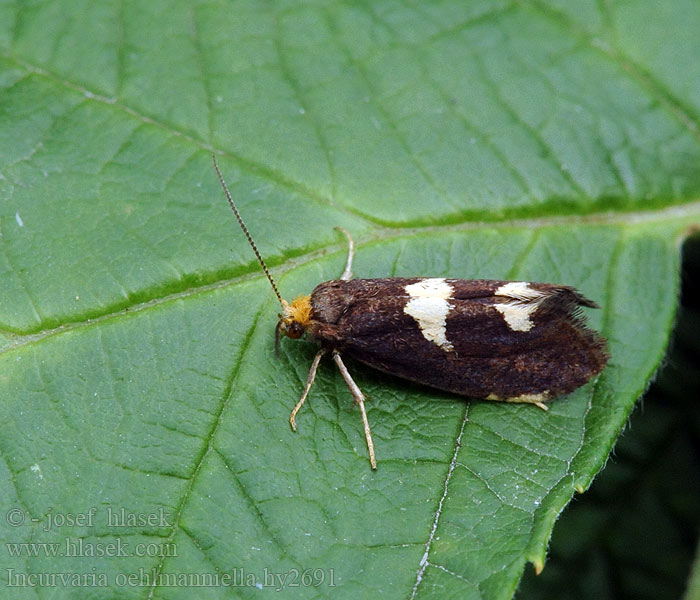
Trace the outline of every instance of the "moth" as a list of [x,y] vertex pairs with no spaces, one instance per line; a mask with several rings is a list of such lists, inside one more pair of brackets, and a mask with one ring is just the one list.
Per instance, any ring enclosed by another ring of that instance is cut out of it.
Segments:
[[476,399],[533,404],[546,411],[546,402],[577,389],[602,371],[608,359],[605,339],[586,326],[580,307],[598,308],[596,304],[570,286],[520,281],[451,279],[439,277],[352,279],[354,244],[348,232],[342,229],[348,240],[349,248],[345,269],[340,279],[321,283],[308,295],[300,296],[290,303],[283,299],[237,209],[214,156],[214,166],[228,201],[282,308],[275,331],[275,348],[281,335],[294,339],[307,335],[321,345],[312,362],[305,387],[289,418],[292,429],[296,432],[296,416],[306,401],[323,355],[330,354],[360,410],[371,468],[377,468],[375,451],[365,407],[365,397],[351,376],[342,358],[346,356],[386,373],[431,387]]

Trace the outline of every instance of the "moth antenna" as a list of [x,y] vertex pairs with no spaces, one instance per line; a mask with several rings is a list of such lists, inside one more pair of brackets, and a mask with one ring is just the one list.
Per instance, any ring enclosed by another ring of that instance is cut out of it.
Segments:
[[285,308],[287,304],[282,298],[274,281],[270,274],[268,269],[249,232],[241,217],[239,212],[233,200],[229,190],[218,165],[216,157],[213,153],[212,156],[215,169],[230,206],[233,211],[236,218],[256,256],[282,307]]

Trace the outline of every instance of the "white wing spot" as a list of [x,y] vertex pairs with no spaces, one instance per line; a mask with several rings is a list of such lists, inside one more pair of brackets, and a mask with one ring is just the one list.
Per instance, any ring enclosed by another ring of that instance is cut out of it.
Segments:
[[432,342],[447,351],[453,351],[454,347],[446,335],[446,319],[451,307],[447,299],[452,298],[453,288],[444,278],[429,278],[407,285],[405,289],[410,298],[403,311],[416,320],[423,335],[428,341]]
[[543,292],[530,288],[528,282],[510,282],[499,287],[493,295],[511,298],[512,302],[500,303],[494,304],[494,308],[500,312],[511,330],[526,332],[530,330],[534,325],[530,317],[538,309],[540,302],[547,296]]

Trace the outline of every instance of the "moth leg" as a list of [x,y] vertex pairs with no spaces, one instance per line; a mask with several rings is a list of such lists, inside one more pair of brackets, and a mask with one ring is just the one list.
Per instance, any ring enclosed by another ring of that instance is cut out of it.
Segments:
[[537,394],[524,394],[520,396],[508,398],[499,398],[492,395],[486,399],[495,399],[504,401],[510,403],[525,403],[532,404],[545,411],[549,410],[548,406],[544,402],[549,396],[548,392],[544,392]]
[[352,271],[351,269],[354,256],[354,242],[349,232],[345,229],[341,227],[335,227],[335,229],[343,233],[347,239],[349,247],[348,252],[345,269],[343,273],[340,278],[340,280],[348,280],[352,279]]
[[332,356],[352,395],[355,401],[358,405],[360,409],[369,455],[370,465],[373,470],[377,469],[376,457],[370,428],[364,404],[365,398],[362,392],[352,378],[349,372],[344,364],[338,351],[334,349]]
[[308,375],[305,387],[301,397],[292,410],[289,419],[290,424],[293,431],[296,431],[296,415],[302,407],[306,400],[315,378],[318,367],[322,357],[323,357],[327,349],[321,348],[314,357]]

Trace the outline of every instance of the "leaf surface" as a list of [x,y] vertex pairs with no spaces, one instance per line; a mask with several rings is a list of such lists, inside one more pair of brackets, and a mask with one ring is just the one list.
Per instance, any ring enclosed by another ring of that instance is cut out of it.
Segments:
[[[634,2],[614,6],[565,2],[395,4],[281,3],[154,1],[150,2],[0,3],[0,418],[0,492],[4,500],[0,577],[21,598],[90,598],[190,598],[198,577],[219,577],[216,584],[197,587],[198,598],[245,597],[282,587],[295,597],[510,598],[528,560],[541,569],[553,524],[576,490],[585,490],[604,463],[626,419],[663,357],[677,303],[680,239],[700,221],[699,63],[700,9],[693,3]],[[359,246],[353,272],[362,278],[417,275],[545,281],[575,286],[603,307],[587,316],[609,341],[610,364],[599,378],[542,412],[533,407],[466,401],[393,379],[351,363],[352,373],[367,396],[380,469],[370,472],[360,418],[338,373],[324,363],[294,435],[286,420],[305,383],[314,345],[284,340],[275,358],[272,335],[279,308],[223,197],[208,155],[216,150],[234,198],[287,299],[341,274],[346,250],[336,225],[350,230]],[[37,577],[66,574],[57,584]]]

